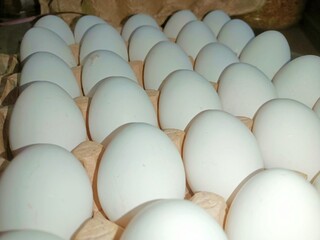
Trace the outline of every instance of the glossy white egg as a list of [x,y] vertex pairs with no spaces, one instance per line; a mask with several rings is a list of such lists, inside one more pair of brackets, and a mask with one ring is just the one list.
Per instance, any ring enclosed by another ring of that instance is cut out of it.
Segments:
[[230,20],[230,16],[225,12],[222,10],[213,10],[206,14],[202,20],[204,23],[208,25],[215,35],[217,37],[223,25],[229,21]]
[[75,42],[80,44],[83,37],[83,36],[86,32],[89,29],[93,26],[97,24],[101,24],[102,23],[107,24],[107,22],[101,18],[96,16],[90,15],[86,15],[79,18],[76,23],[74,31]]
[[46,232],[34,230],[13,230],[11,231],[7,231],[0,233],[0,240],[63,240],[63,239],[57,236]]

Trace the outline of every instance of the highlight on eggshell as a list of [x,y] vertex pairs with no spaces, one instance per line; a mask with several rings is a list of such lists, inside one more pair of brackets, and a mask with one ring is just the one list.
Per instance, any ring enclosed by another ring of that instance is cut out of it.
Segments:
[[74,31],[75,42],[79,44],[81,43],[83,36],[86,32],[89,29],[93,26],[97,24],[102,24],[100,23],[108,24],[106,21],[99,17],[92,15],[84,15],[78,19],[75,26]]

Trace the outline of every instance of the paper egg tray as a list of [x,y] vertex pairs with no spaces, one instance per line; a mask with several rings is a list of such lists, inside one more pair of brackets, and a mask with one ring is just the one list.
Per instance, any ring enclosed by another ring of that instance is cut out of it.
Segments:
[[[105,147],[99,143],[89,140],[83,142],[75,148],[72,152],[83,165],[87,172],[92,184],[94,195],[94,202],[93,217],[84,223],[75,235],[73,239],[118,239],[123,231],[123,228],[112,222],[107,219],[102,210],[98,201],[96,186],[96,176],[100,157],[104,151]],[[18,81],[20,73],[18,72],[19,64],[16,56],[1,55],[0,58],[0,97],[1,104],[0,109],[0,127],[1,131],[0,140],[0,175],[12,158],[8,142],[8,125],[13,105],[18,96]],[[194,194],[186,187],[185,198],[201,206],[214,218],[223,226],[227,209],[227,204],[223,198],[216,194],[207,192],[199,192]],[[180,153],[183,143],[185,134],[182,130],[168,129],[162,129],[176,146]],[[90,98],[86,96],[81,96],[74,99],[81,111],[87,124],[87,113],[90,102]],[[143,87],[143,69],[144,63],[141,61],[131,61],[130,64],[136,75],[140,85]],[[146,90],[156,112],[158,107],[159,90]],[[81,87],[81,74],[82,66],[78,65],[72,69],[80,87]],[[70,46],[76,59],[79,59],[79,45],[75,44]],[[252,124],[252,120],[244,117],[239,117],[251,130]],[[217,88],[216,83],[212,86]]]

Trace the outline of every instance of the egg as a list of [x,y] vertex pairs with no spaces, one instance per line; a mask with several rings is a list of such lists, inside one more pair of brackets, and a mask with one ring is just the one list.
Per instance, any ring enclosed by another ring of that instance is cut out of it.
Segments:
[[44,81],[36,82],[27,87],[19,96],[13,108],[9,123],[9,136],[10,148],[13,152],[17,152],[30,145],[40,143],[49,143],[58,145],[70,151],[82,142],[86,140],[87,136],[85,123],[81,111],[69,94],[56,84]]
[[130,37],[135,30],[139,27],[144,26],[152,26],[160,30],[160,28],[158,24],[154,18],[147,14],[143,13],[139,13],[131,16],[128,19],[125,23],[122,28],[121,34],[122,38],[126,41],[129,41]]
[[22,69],[19,82],[19,87],[24,88],[30,84],[37,81],[46,81],[54,83],[58,85],[66,91],[73,98],[77,97],[82,95],[81,90],[74,75],[72,71],[66,63],[61,59],[55,55],[51,53],[47,52],[38,52],[31,55],[25,63]]
[[320,174],[318,173],[312,181],[313,186],[317,189],[317,190],[320,194]]
[[205,79],[199,74],[191,70],[177,70],[170,74],[164,81],[160,92],[159,101],[159,121],[162,129],[177,129],[184,130],[190,121],[199,113],[208,109],[221,109],[221,104],[218,95],[210,82]]
[[84,15],[78,19],[75,26],[74,31],[75,42],[80,44],[83,37],[83,36],[86,32],[89,29],[93,26],[97,24],[107,24],[107,22],[101,18],[93,15]]
[[301,102],[312,108],[320,96],[320,57],[313,55],[304,55],[292,60],[282,67],[276,74],[273,79],[274,84],[280,97],[293,99]]
[[97,24],[88,29],[82,39],[80,50],[80,63],[82,64],[87,56],[91,53],[97,50],[108,50],[114,52],[124,59],[124,60],[128,61],[128,57],[127,48],[125,43],[121,36],[115,28],[108,24],[102,23],[104,24]]
[[0,233],[0,240],[63,240],[63,239],[55,235],[41,231],[33,230],[11,230],[13,231],[8,231]]
[[183,156],[188,184],[193,192],[205,191],[208,192],[213,192],[221,196],[227,200],[245,178],[254,172],[264,167],[263,158],[256,139],[247,127],[238,119],[230,114],[220,110],[208,110],[200,113],[190,123],[186,133],[183,150]]
[[105,50],[97,50],[88,55],[86,59],[83,64],[82,73],[82,80],[83,90],[85,95],[92,95],[91,90],[93,90],[97,83],[104,79],[108,77],[117,76],[121,76],[126,77],[130,79],[135,82],[139,82],[138,81],[135,74],[128,62],[115,53],[111,51]]
[[319,98],[314,105],[312,109],[313,109],[313,110],[318,116],[319,118],[320,116],[320,99],[319,101],[320,98]]
[[185,24],[191,21],[196,20],[197,20],[197,18],[192,11],[186,9],[184,10],[180,10],[176,12],[173,13],[169,18],[165,24],[163,31],[168,38],[172,38],[173,39],[177,38],[178,34]]
[[301,172],[308,175],[308,179],[312,179],[320,169],[320,147],[320,121],[316,114],[307,106],[295,100],[278,98],[269,101],[260,107],[255,116],[252,130],[258,142],[267,168],[285,168]]
[[235,53],[229,48],[223,44],[217,42],[213,42],[208,44],[201,49],[197,56],[195,60],[194,66],[194,70],[211,82],[217,83],[221,73],[228,66],[233,63],[239,62],[239,60]]
[[192,64],[188,56],[182,49],[179,45],[168,41],[161,41],[152,47],[145,59],[143,75],[144,81],[144,85],[145,89],[151,89],[158,90],[161,84],[166,77],[172,72],[179,69],[187,69],[192,70],[193,68]]
[[109,77],[100,82],[92,98],[89,109],[88,117],[90,133],[93,140],[97,142],[101,142],[110,134],[119,127],[130,122],[145,122],[157,127],[158,126],[156,113],[148,96],[144,90],[138,84],[127,78],[123,77]]
[[163,32],[159,29],[152,26],[141,26],[136,29],[132,34],[130,38],[128,50],[129,52],[129,57],[130,61],[144,61],[146,56],[152,47],[156,44],[161,41],[167,41],[169,40]]
[[130,123],[120,128],[108,144],[102,156],[98,171],[97,182],[98,196],[103,210],[109,219],[123,226],[128,222],[138,209],[149,202],[158,199],[184,199],[186,185],[184,168],[181,157],[176,147],[166,134],[156,127],[145,123]]
[[255,66],[265,73],[271,80],[278,70],[288,62],[289,62],[291,58],[291,54],[290,47],[284,35],[278,31],[273,30],[269,30],[260,34],[251,40],[244,48],[241,53],[240,57],[240,61],[242,62],[251,64]]
[[[44,231],[58,236],[64,239],[69,239],[82,224],[85,221],[91,217],[93,205],[93,197],[91,185],[89,178],[84,168],[78,159],[68,151],[56,145],[46,144],[37,144],[26,148],[11,161],[2,174],[0,182],[0,193],[1,197],[0,208],[0,232],[19,229]],[[60,239],[52,237],[50,239]]]
[[223,25],[229,21],[230,21],[230,17],[227,13],[222,10],[214,10],[207,13],[202,20],[204,23],[208,25],[215,35],[217,37]]
[[184,25],[184,26],[179,33],[176,40],[176,43],[181,46],[184,51],[190,56],[194,59],[195,59],[200,50],[206,45],[213,42],[216,42],[216,38],[214,34],[208,26],[201,21],[197,20],[193,20],[195,21],[191,21]]
[[160,200],[150,204],[140,211],[129,224],[125,229],[120,239],[123,240],[147,240],[151,239],[156,240],[171,240],[182,239],[187,240],[196,239],[207,240],[211,239],[220,240],[228,240],[223,230],[218,223],[199,206],[187,200],[167,199],[165,200]]
[[238,56],[239,56],[243,49],[247,44],[250,40],[254,38],[254,33],[250,26],[245,22],[243,20],[237,19],[232,19],[223,25],[217,37],[217,38],[219,42],[224,44],[234,51],[237,55]]
[[23,37],[21,42],[20,49],[20,61],[23,62],[32,54],[38,52],[49,52],[55,54],[67,63],[69,67],[76,67],[77,63],[73,55],[71,50],[68,46],[64,40],[55,33],[45,28],[39,27],[33,27],[26,32]]
[[53,15],[47,15],[42,17],[38,20],[36,22],[33,27],[41,27],[46,28],[54,32],[58,35],[65,41],[67,45],[71,45],[75,43],[75,41],[73,33],[70,28],[64,20],[57,16]]
[[254,240],[261,239],[284,240],[299,240],[304,239],[315,240],[320,239],[320,231],[318,223],[320,222],[320,196],[310,183],[298,174],[289,170],[279,169],[272,169],[263,171],[250,178],[240,190],[232,203],[227,216],[225,227],[226,232],[229,240]]
[[257,68],[249,64],[239,62],[232,64],[225,68],[221,75],[220,74],[218,89],[218,94],[221,100],[222,109],[236,116],[244,116],[249,118],[253,118],[258,109],[266,102],[277,97],[277,92],[273,84],[267,76]]

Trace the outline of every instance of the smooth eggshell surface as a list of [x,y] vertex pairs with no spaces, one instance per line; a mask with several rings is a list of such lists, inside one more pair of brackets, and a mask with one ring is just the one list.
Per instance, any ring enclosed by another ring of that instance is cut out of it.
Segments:
[[297,173],[282,169],[273,169],[260,172],[251,178],[240,190],[231,204],[226,221],[225,230],[229,240],[254,240],[261,239],[284,240],[299,240],[303,239],[316,240],[320,239],[320,231],[319,227],[320,217],[320,196],[310,183]]
[[107,50],[97,50],[88,55],[88,56],[84,62],[82,70],[82,82],[83,90],[85,95],[92,95],[90,92],[91,90],[94,91],[94,88],[98,82],[108,77],[119,76],[126,77],[130,79],[135,82],[138,82],[135,74],[128,62],[115,53]]
[[69,67],[76,67],[77,63],[73,55],[71,50],[64,40],[58,35],[52,31],[45,28],[39,27],[33,27],[26,32],[23,37],[21,42],[20,49],[20,59],[23,63],[30,55],[36,52],[49,52],[55,54],[67,63]]
[[[145,123],[131,123],[119,129],[108,145],[101,159],[98,175],[97,183],[99,200],[104,211],[109,219],[112,221],[126,222],[126,215],[150,201],[160,199],[184,199],[186,185],[184,167],[181,157],[176,147],[170,139],[160,129]],[[149,228],[145,226],[145,229]]]
[[316,114],[309,108],[305,105],[297,101],[289,99],[282,99],[281,98],[271,100],[264,104],[258,111],[255,116],[252,130],[258,142],[267,168],[274,168],[276,167],[285,168],[301,172],[308,175],[308,179],[312,179],[320,169],[320,120]]
[[13,108],[9,124],[9,135],[10,149],[13,151],[18,151],[27,146],[39,143],[49,143],[58,145],[70,151],[87,138],[85,123],[81,112],[77,105],[67,92],[57,85],[53,83],[43,81],[41,82],[36,82],[27,87],[19,96]]
[[89,124],[90,134],[93,140],[97,142],[101,142],[112,132],[119,127],[127,123],[134,122],[143,122],[148,123],[157,127],[158,126],[156,113],[152,104],[146,92],[136,83],[129,79],[122,77],[110,77],[100,82],[97,89],[94,94],[91,101],[89,111]]
[[320,98],[319,98],[314,105],[312,109],[313,109],[313,110],[318,116],[319,118],[320,116]]
[[164,81],[160,92],[159,103],[159,121],[162,129],[177,129],[184,130],[190,121],[199,113],[205,110],[212,109],[221,109],[221,105],[219,97],[211,83],[205,79],[199,74],[191,70],[177,70],[169,75]]
[[211,11],[205,15],[202,21],[206,24],[208,25],[215,35],[216,36],[218,36],[219,33],[224,24],[227,23],[230,19],[229,15],[227,14],[222,10],[215,10]]
[[132,220],[126,228],[120,239],[123,240],[147,240],[151,239],[156,240],[174,240],[178,239],[191,240],[195,239],[208,240],[228,240],[223,230],[217,222],[199,206],[189,201],[185,200],[169,199],[171,200],[160,200],[150,204],[140,211]]
[[188,56],[182,49],[179,45],[168,41],[162,41],[153,46],[146,57],[144,67],[144,85],[145,89],[151,89],[158,90],[161,84],[166,77],[175,70],[184,69],[192,70],[193,68],[192,64]]
[[201,113],[194,118],[187,129],[183,150],[183,158],[185,165],[187,180],[192,191],[197,192],[202,191],[213,192],[223,197],[226,201],[233,192],[245,178],[255,171],[264,167],[262,156],[257,142],[254,136],[246,126],[237,118],[225,112],[217,110],[209,110]]
[[101,24],[97,24],[88,29],[84,35],[81,42],[80,51],[80,59],[81,65],[85,60],[85,58],[91,53],[97,50],[108,50],[114,52],[124,59],[124,60],[128,61],[128,56],[126,44],[119,33],[115,28],[108,24],[103,23]]
[[65,41],[67,45],[71,45],[75,43],[75,41],[74,36],[70,28],[66,22],[61,18],[57,16],[53,15],[48,15],[41,17],[34,25],[34,27],[41,27],[46,28],[54,32],[58,35]]
[[97,24],[103,23],[107,24],[108,23],[101,18],[96,16],[90,15],[85,15],[78,19],[77,23],[76,23],[74,31],[74,35],[76,43],[81,43],[82,38],[88,29]]
[[280,97],[293,99],[301,102],[312,108],[320,96],[320,57],[313,55],[305,55],[294,59],[282,67],[274,77],[273,82],[275,86]]
[[277,31],[272,30],[268,30],[260,34],[250,41],[245,47],[241,53],[240,57],[240,61],[242,62],[251,64],[257,67],[267,75],[269,79],[272,79],[279,69],[288,62],[290,61],[291,57],[291,53],[289,45],[286,39],[283,34]]
[[81,225],[81,224],[92,216],[93,201],[93,197],[91,185],[89,178],[85,170],[79,161],[68,151],[56,145],[44,144],[36,144],[25,149],[12,160],[1,176],[0,185],[0,193],[1,197],[0,208],[0,231],[5,231],[19,229],[31,229],[43,231],[57,235],[64,239],[69,239]]
[[57,236],[46,232],[34,230],[11,230],[13,231],[8,231],[1,233],[0,234],[0,240],[63,240],[63,239]]
[[223,44],[216,42],[210,43],[203,47],[198,54],[196,60],[195,58],[194,70],[199,73],[211,82],[218,82],[220,75],[225,68],[229,65],[233,63],[239,62],[239,60],[235,53],[229,48]]
[[219,79],[218,94],[221,100],[222,105],[222,109],[236,116],[244,116],[252,119],[254,115],[259,108],[266,102],[277,97],[277,93],[275,87],[267,76],[257,68],[249,64],[241,63],[234,63],[227,67],[222,73]]
[[82,95],[82,92],[72,71],[66,63],[61,59],[55,55],[51,53],[47,52],[38,52],[31,55],[23,66],[20,77],[19,86],[21,87],[25,87],[34,82],[39,81],[46,81],[54,83],[58,85],[71,95],[71,97],[74,98]]

